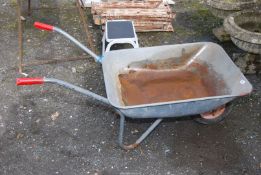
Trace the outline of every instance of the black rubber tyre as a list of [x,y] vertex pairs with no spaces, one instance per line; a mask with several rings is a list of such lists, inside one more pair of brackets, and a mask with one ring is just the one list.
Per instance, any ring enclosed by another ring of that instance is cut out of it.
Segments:
[[232,111],[232,107],[231,104],[226,104],[225,109],[225,110],[221,115],[214,119],[206,119],[201,117],[200,115],[194,118],[194,122],[195,121],[201,124],[209,125],[216,124],[224,120],[226,116],[228,116],[231,111]]

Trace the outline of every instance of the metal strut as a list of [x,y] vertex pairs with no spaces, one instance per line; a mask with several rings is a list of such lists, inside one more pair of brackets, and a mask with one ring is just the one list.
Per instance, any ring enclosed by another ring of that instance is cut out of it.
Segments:
[[150,126],[135,142],[135,143],[128,145],[124,145],[123,142],[124,127],[125,119],[125,115],[121,112],[117,110],[117,112],[120,116],[120,126],[118,139],[119,145],[120,147],[126,150],[130,150],[136,148],[144,139],[148,137],[148,136],[160,123],[163,119],[158,119],[152,124]]

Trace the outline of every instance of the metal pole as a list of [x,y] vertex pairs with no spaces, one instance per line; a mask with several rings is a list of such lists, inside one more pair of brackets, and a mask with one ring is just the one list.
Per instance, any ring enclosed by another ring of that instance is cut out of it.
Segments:
[[[78,0],[76,0],[76,5],[78,9],[80,16],[81,21],[83,25],[86,35],[86,40],[88,45],[92,51],[96,53],[97,50],[96,49],[93,44],[94,41],[92,35],[89,30],[88,27],[87,23],[87,19],[84,14],[84,11],[82,9],[80,4]],[[82,4],[82,1],[81,2]]]
[[23,69],[22,71],[23,67],[22,68],[23,59],[23,32],[22,27],[21,12],[21,7],[20,0],[17,0],[17,15],[18,19],[17,17],[18,23],[18,41],[19,49],[18,53],[19,51],[18,55],[19,53],[18,58],[19,62],[18,63],[19,73],[22,73]]
[[60,59],[45,59],[37,61],[33,61],[29,63],[23,64],[21,65],[24,67],[29,66],[33,66],[47,64],[53,64],[63,62],[74,61],[87,59],[89,57],[87,56],[79,56],[77,57],[71,57]]
[[28,16],[32,15],[31,14],[31,0],[28,0]]

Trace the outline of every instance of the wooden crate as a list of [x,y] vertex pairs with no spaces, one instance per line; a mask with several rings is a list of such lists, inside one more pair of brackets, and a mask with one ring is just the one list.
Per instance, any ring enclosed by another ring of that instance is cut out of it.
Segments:
[[118,20],[123,19],[130,20],[134,21],[134,26],[135,24],[136,31],[140,32],[149,31],[174,31],[171,23],[175,17],[175,14],[169,6],[164,4],[161,0],[146,0],[144,1],[135,1],[113,2],[106,2],[93,4],[91,11],[93,15],[94,23],[97,25],[104,25],[107,20]]

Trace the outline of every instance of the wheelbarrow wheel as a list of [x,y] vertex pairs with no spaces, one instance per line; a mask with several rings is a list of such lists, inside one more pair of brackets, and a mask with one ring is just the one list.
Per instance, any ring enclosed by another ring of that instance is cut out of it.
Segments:
[[225,105],[224,105],[220,107],[209,112],[207,112],[199,115],[201,116],[199,117],[194,118],[195,121],[201,124],[203,124],[207,125],[214,124],[218,123],[225,119],[225,118],[231,111],[231,105],[229,104]]

